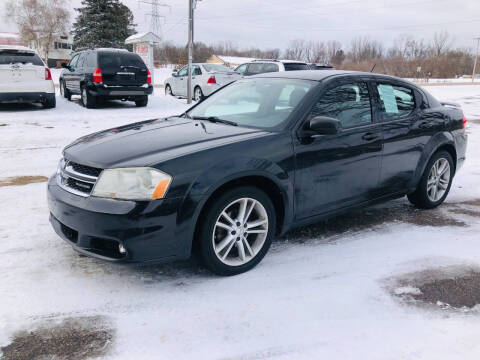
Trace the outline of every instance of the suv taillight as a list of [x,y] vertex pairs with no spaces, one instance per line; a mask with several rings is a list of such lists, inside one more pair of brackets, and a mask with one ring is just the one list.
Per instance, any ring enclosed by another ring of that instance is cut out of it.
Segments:
[[147,71],[147,84],[151,84],[152,83],[152,79],[150,70],[148,68]]
[[93,73],[93,82],[96,83],[101,83],[103,82],[103,78],[101,69],[100,68],[96,68]]
[[51,72],[49,68],[45,68],[45,80],[52,80],[52,77]]
[[465,129],[467,124],[467,120],[465,116],[466,115],[463,115],[462,124],[464,129]]
[[210,77],[207,82],[209,84],[216,84],[216,80],[215,76],[210,76]]

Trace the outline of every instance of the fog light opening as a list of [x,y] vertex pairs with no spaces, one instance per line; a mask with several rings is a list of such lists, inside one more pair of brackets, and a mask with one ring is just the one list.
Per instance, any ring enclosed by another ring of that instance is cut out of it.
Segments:
[[122,245],[124,244],[119,244],[119,252],[122,254],[126,254],[126,248]]

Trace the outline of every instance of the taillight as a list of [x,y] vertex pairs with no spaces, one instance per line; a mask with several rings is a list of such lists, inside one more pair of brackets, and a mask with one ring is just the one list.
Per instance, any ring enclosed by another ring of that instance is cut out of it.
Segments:
[[152,79],[150,70],[148,68],[147,71],[147,84],[151,84],[152,83]]
[[52,80],[52,77],[51,72],[49,68],[45,68],[45,80]]
[[467,124],[467,120],[465,116],[466,115],[463,115],[462,124],[464,129],[465,129]]
[[103,78],[101,69],[100,68],[96,68],[93,73],[93,82],[96,83],[101,83],[103,82]]
[[216,84],[216,80],[215,76],[210,76],[210,77],[207,82],[209,84]]

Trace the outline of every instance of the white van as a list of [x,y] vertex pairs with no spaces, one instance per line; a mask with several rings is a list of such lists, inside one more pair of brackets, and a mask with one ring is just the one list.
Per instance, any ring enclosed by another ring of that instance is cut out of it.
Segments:
[[39,103],[43,104],[45,108],[53,108],[56,106],[55,89],[51,73],[49,69],[35,51],[26,47],[5,45],[7,46],[0,46],[0,103],[5,102],[22,102]]

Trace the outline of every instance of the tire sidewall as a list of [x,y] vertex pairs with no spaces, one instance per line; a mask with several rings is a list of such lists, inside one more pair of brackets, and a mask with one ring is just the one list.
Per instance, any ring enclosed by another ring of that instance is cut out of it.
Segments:
[[170,85],[167,84],[165,88],[165,94],[168,96],[173,96],[173,93],[171,89]]
[[[247,271],[253,268],[261,261],[268,251],[272,242],[275,233],[276,225],[276,218],[275,209],[272,202],[266,193],[257,188],[245,186],[236,188],[230,190],[213,201],[206,210],[199,220],[203,222],[199,232],[200,254],[206,267],[215,273],[221,275],[236,275]],[[251,198],[260,202],[266,210],[268,218],[268,232],[262,248],[256,256],[248,262],[239,266],[230,266],[222,262],[215,253],[212,241],[212,234],[218,217],[227,205],[238,199],[246,197]]]
[[[203,98],[203,93],[202,89],[198,86],[196,87],[195,87],[193,96],[194,100],[193,98],[194,101],[201,101]],[[199,91],[200,95],[198,99],[198,100],[195,99],[196,98],[196,92]]]
[[[453,160],[450,154],[446,151],[441,151],[434,154],[429,161],[426,167],[420,183],[421,195],[422,199],[421,199],[424,203],[425,207],[429,208],[433,208],[441,204],[445,199],[448,195],[453,181],[454,173],[454,165]],[[428,196],[427,187],[428,178],[433,165],[439,158],[443,158],[447,160],[450,166],[450,178],[449,183],[446,190],[444,194],[440,199],[435,202],[431,201]]]

